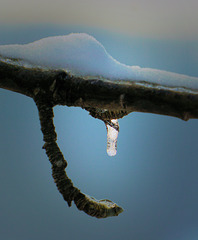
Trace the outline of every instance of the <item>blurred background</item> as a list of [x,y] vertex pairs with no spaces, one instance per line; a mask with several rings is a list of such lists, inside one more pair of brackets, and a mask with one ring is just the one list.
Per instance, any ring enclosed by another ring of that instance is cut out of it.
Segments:
[[[133,113],[120,120],[120,131],[118,139],[118,154],[114,157],[109,157],[106,152],[106,129],[104,123],[89,116],[88,112],[80,108],[56,106],[54,110],[55,116],[54,120],[58,136],[58,143],[68,162],[67,172],[74,184],[84,192],[99,199],[106,198],[110,199],[124,208],[124,212],[117,217],[105,219],[95,219],[76,209],[75,205],[69,208],[56,188],[51,175],[51,168],[44,151],[37,110],[33,100],[23,95],[0,89],[0,231],[0,239],[4,240],[83,239],[100,239],[169,240],[198,240],[198,156],[198,120],[190,120],[186,122],[175,118],[151,114]],[[156,0],[146,1],[114,0],[98,1],[84,0],[67,1],[27,0],[0,0],[0,44],[26,43],[34,41],[44,37],[68,34],[72,32],[85,32],[92,35],[103,44],[107,51],[117,60],[128,65],[136,65],[160,69],[198,77],[198,32],[197,25],[198,19],[197,10],[198,4],[196,0],[184,1],[179,0],[165,1]]]

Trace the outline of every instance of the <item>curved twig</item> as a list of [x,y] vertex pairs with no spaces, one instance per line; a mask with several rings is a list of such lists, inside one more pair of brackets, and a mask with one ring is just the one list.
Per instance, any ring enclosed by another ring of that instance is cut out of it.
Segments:
[[34,99],[38,109],[42,133],[43,133],[43,139],[45,143],[43,147],[46,151],[46,153],[52,166],[52,175],[59,191],[62,195],[65,201],[67,201],[68,205],[71,206],[73,200],[76,205],[78,209],[83,211],[89,215],[94,217],[101,218],[105,218],[111,216],[116,216],[124,210],[116,204],[109,200],[97,200],[83,193],[77,188],[73,184],[71,180],[67,175],[65,171],[67,164],[65,159],[56,142],[57,138],[53,121],[53,105],[51,104],[49,99],[46,99],[46,95],[42,94],[39,89],[35,94]]

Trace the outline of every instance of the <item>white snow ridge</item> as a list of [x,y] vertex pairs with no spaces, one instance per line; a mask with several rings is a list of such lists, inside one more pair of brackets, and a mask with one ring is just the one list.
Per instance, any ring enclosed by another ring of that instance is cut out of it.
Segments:
[[156,83],[165,86],[190,88],[191,89],[198,89],[198,78],[154,69],[146,68],[141,68],[137,66],[128,66],[117,61],[109,55],[101,43],[97,41],[94,37],[84,33],[74,33],[64,36],[57,36],[45,38],[28,44],[21,45],[17,44],[11,45],[0,45],[0,55],[4,57],[21,59],[34,65],[38,65],[55,69],[64,69],[76,75],[85,76],[100,76],[108,79],[117,80],[145,81],[149,83]]

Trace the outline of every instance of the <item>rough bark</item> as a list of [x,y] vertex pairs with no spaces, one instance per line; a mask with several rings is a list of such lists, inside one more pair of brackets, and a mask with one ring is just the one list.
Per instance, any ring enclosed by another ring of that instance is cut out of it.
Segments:
[[131,112],[144,112],[167,115],[187,120],[191,118],[198,118],[198,92],[188,89],[182,89],[172,88],[155,84],[149,84],[144,82],[126,81],[122,80],[118,81],[112,81],[107,79],[75,77],[62,70],[52,70],[33,67],[27,67],[16,60],[11,60],[0,59],[0,87],[5,89],[23,94],[34,99],[38,109],[43,138],[45,143],[43,147],[46,151],[46,153],[52,166],[52,175],[59,191],[70,207],[73,200],[78,209],[98,218],[102,218],[110,216],[117,216],[123,210],[110,200],[97,200],[82,193],[76,188],[68,177],[65,171],[67,164],[56,142],[57,138],[53,121],[53,107],[57,105],[77,106],[88,110],[93,117],[98,118],[106,122],[116,118],[120,118]]

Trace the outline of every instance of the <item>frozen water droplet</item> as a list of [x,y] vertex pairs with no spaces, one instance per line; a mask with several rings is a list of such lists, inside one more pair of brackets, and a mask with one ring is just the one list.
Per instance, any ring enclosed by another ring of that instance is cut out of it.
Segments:
[[117,119],[113,119],[105,123],[106,124],[107,132],[107,154],[110,156],[115,156],[117,152],[117,141],[119,129],[119,124]]

